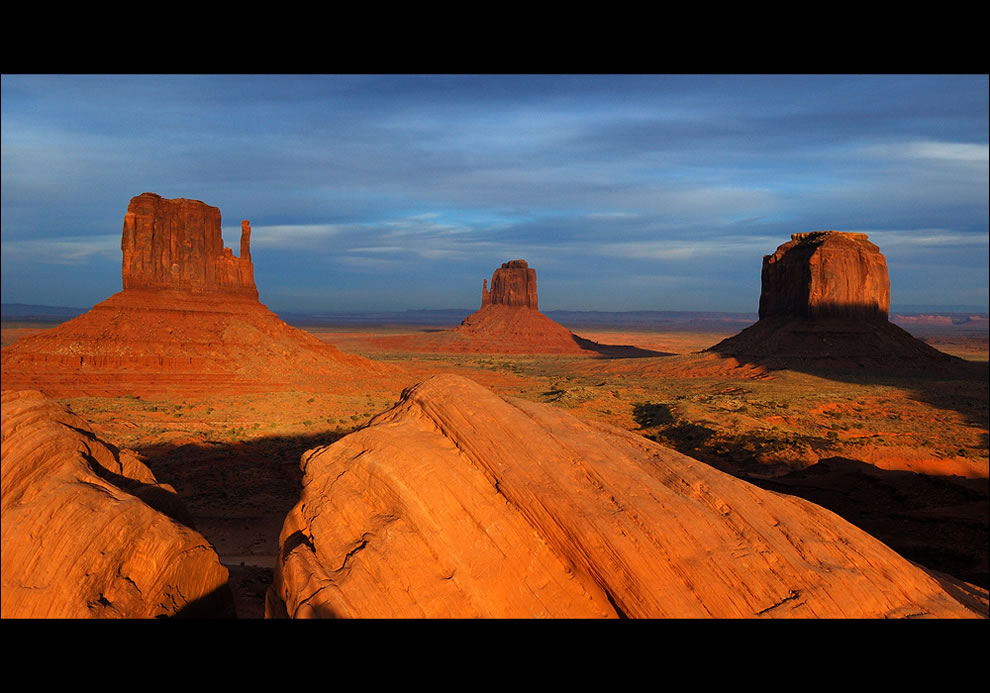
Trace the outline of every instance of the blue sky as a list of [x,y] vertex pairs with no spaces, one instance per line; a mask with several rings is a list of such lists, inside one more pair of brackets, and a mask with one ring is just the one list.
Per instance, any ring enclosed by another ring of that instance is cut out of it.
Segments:
[[757,310],[761,259],[796,232],[826,229],[866,232],[887,257],[894,304],[988,306],[988,130],[988,75],[549,75],[545,76],[205,75],[2,75],[2,88],[2,302],[88,307],[120,290],[120,233],[129,198],[144,192],[198,199],[221,209],[226,243],[237,252],[241,218],[252,221],[252,252],[261,300],[275,311],[358,311],[476,307],[483,279],[504,261],[524,257],[537,272],[543,310]]

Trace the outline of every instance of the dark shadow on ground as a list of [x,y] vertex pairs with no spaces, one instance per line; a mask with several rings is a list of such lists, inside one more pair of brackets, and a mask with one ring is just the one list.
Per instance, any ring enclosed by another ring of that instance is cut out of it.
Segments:
[[935,476],[903,471],[884,470],[854,459],[833,456],[802,470],[771,479],[743,476],[748,481],[762,488],[803,498],[830,510],[879,539],[905,557],[922,565],[986,588],[990,588],[988,537],[990,480]]
[[595,352],[600,355],[595,358],[615,359],[638,358],[645,358],[663,356],[671,356],[676,354],[650,350],[630,345],[605,345],[580,337],[576,335],[572,335],[575,342],[583,349]]
[[174,614],[172,618],[183,619],[225,619],[236,618],[236,614],[230,581],[209,594],[187,603],[184,607]]
[[[959,412],[970,424],[986,428],[988,424],[990,396],[990,365],[986,362],[969,361],[941,352],[888,321],[853,323],[826,321],[768,320],[760,321],[732,337],[705,350],[726,358],[731,357],[742,363],[772,370],[788,369],[827,379],[854,384],[890,386],[910,392],[918,399],[939,408]],[[982,443],[985,448],[990,442],[985,432]]]
[[[141,447],[138,451],[159,481],[173,486],[186,509],[192,525],[214,546],[231,575],[229,583],[235,603],[238,618],[261,618],[264,614],[264,591],[271,584],[278,547],[278,537],[287,514],[299,499],[302,479],[299,460],[302,453],[312,448],[335,442],[347,432],[323,432],[309,435],[269,437],[227,442],[206,441],[179,445],[161,444]],[[193,610],[188,615],[200,614],[202,610]]]

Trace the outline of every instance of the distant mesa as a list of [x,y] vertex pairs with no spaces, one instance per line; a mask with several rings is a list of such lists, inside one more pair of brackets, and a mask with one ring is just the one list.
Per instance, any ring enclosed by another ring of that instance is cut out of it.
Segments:
[[304,480],[300,499],[282,526],[274,581],[265,604],[268,616],[344,618],[833,618],[986,617],[985,598],[958,599],[942,581],[835,514],[801,499],[763,490],[634,433],[577,418],[553,406],[497,395],[468,378],[440,374],[406,390],[396,405],[353,434],[301,456]]
[[923,363],[951,365],[960,361],[931,347],[888,321],[890,286],[885,258],[865,234],[830,230],[791,234],[791,240],[763,259],[762,282],[758,322],[714,346],[709,351],[772,367],[794,367],[802,365],[879,370],[912,369]]
[[150,618],[174,616],[230,617],[235,614],[226,570],[210,543],[199,533],[179,522],[185,511],[173,488],[158,482],[151,471],[133,454],[114,448],[98,439],[87,422],[36,391],[3,391],[2,396],[2,584],[1,618]]
[[160,395],[222,393],[320,387],[321,379],[370,375],[388,367],[360,357],[343,354],[311,335],[286,324],[259,302],[250,250],[251,224],[243,220],[239,258],[223,245],[220,210],[195,199],[167,199],[151,192],[132,197],[124,218],[121,246],[123,290],[97,305],[88,312],[53,329],[15,342],[1,351],[4,389],[37,389],[53,396],[116,396],[126,394]]

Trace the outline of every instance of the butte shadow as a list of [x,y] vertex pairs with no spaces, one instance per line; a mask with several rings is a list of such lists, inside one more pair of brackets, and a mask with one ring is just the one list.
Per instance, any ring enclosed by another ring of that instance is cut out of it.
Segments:
[[316,388],[392,372],[396,367],[339,352],[335,347],[286,324],[259,302],[250,250],[250,223],[243,220],[239,258],[223,246],[220,210],[196,200],[163,198],[153,192],[132,197],[124,220],[122,238],[122,291],[93,307],[89,312],[3,349],[1,364],[5,389],[33,388],[57,397],[141,395],[168,396]]
[[493,273],[490,288],[487,279],[483,280],[481,308],[452,330],[430,331],[426,334],[375,339],[375,343],[382,347],[413,351],[431,351],[451,353],[552,354],[599,357],[615,359],[666,356],[670,354],[624,345],[605,345],[580,337],[539,311],[535,270],[529,267],[525,260],[512,260],[501,265]]

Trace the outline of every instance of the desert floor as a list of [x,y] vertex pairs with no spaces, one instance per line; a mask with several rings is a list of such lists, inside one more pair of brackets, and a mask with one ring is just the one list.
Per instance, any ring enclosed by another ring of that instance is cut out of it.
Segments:
[[[828,508],[874,535],[909,559],[987,588],[988,580],[988,349],[986,336],[929,333],[923,336],[933,346],[969,361],[966,374],[949,380],[922,373],[901,377],[874,377],[867,373],[840,376],[788,370],[771,372],[699,352],[733,333],[571,329],[602,344],[631,345],[668,354],[662,357],[617,359],[566,356],[416,353],[393,350],[391,337],[437,330],[407,326],[308,329],[345,352],[399,365],[402,373],[363,390],[343,381],[333,392],[291,392],[167,400],[123,398],[77,398],[60,400],[89,421],[104,441],[139,452],[160,481],[174,485],[200,530],[214,545],[229,571],[240,618],[262,617],[283,518],[298,498],[301,480],[298,459],[305,450],[336,441],[394,403],[403,389],[437,372],[462,373],[502,395],[548,403],[584,417],[632,430],[770,490],[799,495]],[[3,346],[50,325],[5,323],[2,327]]]

